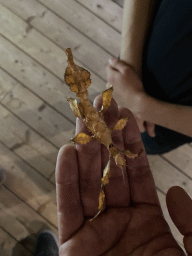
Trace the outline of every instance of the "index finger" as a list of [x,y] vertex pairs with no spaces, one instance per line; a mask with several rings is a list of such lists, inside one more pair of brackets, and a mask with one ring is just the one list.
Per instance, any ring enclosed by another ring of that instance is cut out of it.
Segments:
[[83,209],[80,198],[79,181],[78,161],[77,156],[77,152],[75,147],[71,145],[64,145],[59,151],[57,159],[56,170],[56,180],[57,202],[57,214],[58,218],[59,240],[59,244],[61,245],[73,236],[78,230],[81,227],[84,220]]
[[123,133],[124,147],[134,153],[141,153],[137,158],[131,159],[126,156],[127,170],[130,189],[130,199],[132,204],[135,205],[143,203],[147,204],[160,205],[156,190],[155,184],[149,164],[145,149],[141,137],[140,132],[135,119],[133,115],[129,110],[125,108],[120,108],[120,114],[121,118],[128,117],[128,121],[124,129],[123,128]]

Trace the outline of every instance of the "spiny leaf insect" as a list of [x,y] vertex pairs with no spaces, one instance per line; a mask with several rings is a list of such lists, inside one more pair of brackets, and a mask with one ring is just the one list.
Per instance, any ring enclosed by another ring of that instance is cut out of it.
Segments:
[[[64,79],[66,83],[70,88],[71,91],[76,93],[76,95],[79,99],[79,103],[73,98],[68,99],[70,106],[75,116],[83,120],[83,121],[92,134],[92,136],[82,133],[77,134],[72,140],[74,143],[85,144],[89,142],[93,139],[95,139],[106,146],[109,152],[109,160],[103,172],[103,176],[101,180],[101,189],[99,197],[99,203],[98,212],[90,221],[97,217],[102,211],[105,199],[104,186],[109,183],[110,171],[110,163],[112,158],[114,158],[116,165],[121,168],[123,174],[123,168],[126,164],[125,160],[121,154],[122,153],[126,155],[127,157],[132,158],[138,157],[138,154],[135,154],[128,150],[122,151],[118,150],[113,144],[111,132],[116,130],[120,130],[124,128],[129,118],[123,118],[119,120],[112,130],[108,128],[104,120],[104,112],[108,109],[111,104],[113,90],[112,86],[108,89],[103,92],[102,95],[103,102],[101,110],[98,112],[93,106],[88,98],[88,93],[87,89],[91,84],[90,73],[85,69],[75,64],[73,60],[73,56],[70,48],[66,49],[67,61],[68,64],[64,75]],[[123,176],[124,179],[124,173]]]

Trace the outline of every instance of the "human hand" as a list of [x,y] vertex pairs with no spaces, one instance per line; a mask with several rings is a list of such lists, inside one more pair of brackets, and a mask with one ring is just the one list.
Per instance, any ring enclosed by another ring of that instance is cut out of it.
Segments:
[[111,58],[107,67],[106,66],[107,82],[107,87],[111,85],[112,84],[114,88],[114,90],[113,94],[116,101],[119,106],[126,106],[133,114],[137,116],[142,110],[143,112],[142,99],[147,95],[146,93],[142,82],[139,76],[136,72],[133,67],[132,67],[126,63],[124,61],[113,58]]
[[149,136],[154,137],[155,137],[155,124],[151,123],[147,121],[142,120],[136,116],[134,116],[138,126],[140,133],[142,133],[146,131],[148,132]]
[[111,83],[112,84],[114,88],[114,97],[119,105],[120,106],[126,106],[133,113],[140,131],[141,133],[147,131],[150,137],[155,137],[155,124],[152,123],[147,121],[142,120],[135,115],[139,112],[142,105],[140,101],[141,97],[143,97],[146,93],[143,86],[142,82],[135,70],[129,65],[123,61],[116,59],[113,58],[109,60],[109,64],[106,68],[107,78],[107,87],[109,87]]
[[[102,172],[108,161],[109,155],[105,146],[101,145],[98,141],[94,140],[85,145],[67,145],[61,148],[58,155],[56,169],[56,180],[60,252],[60,256],[69,256],[73,255],[84,256],[95,256],[102,255],[109,256],[124,255],[137,256],[141,255],[154,256],[178,256],[185,255],[171,234],[169,227],[163,216],[149,164],[139,130],[133,115],[128,109],[122,108],[119,111],[116,103],[113,99],[111,105],[105,114],[105,120],[108,126],[112,128],[120,118],[129,117],[128,121],[125,127],[122,131],[114,131],[112,135],[114,145],[121,150],[128,149],[134,153],[139,153],[143,150],[139,157],[134,159],[126,158],[127,167],[124,169],[125,183],[123,179],[121,169],[117,167],[113,160],[111,164],[111,174],[109,179],[109,183],[105,186],[106,202],[103,212],[91,222],[88,221],[98,212],[98,198],[100,193]],[[168,192],[167,201],[168,209],[174,222],[183,235],[192,234],[192,206],[191,199],[181,193],[185,192],[172,189]],[[77,118],[77,124],[76,133],[83,132],[90,134],[81,120]],[[192,237],[188,236],[184,242],[189,254],[192,253],[192,248],[191,244]],[[101,97],[97,97],[93,104],[98,111],[101,107],[102,101]]]

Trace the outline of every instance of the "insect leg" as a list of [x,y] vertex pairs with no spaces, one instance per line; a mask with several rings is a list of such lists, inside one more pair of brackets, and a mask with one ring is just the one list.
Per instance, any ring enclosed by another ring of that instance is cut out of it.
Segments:
[[103,207],[105,200],[104,186],[108,183],[109,183],[110,171],[110,165],[112,157],[111,155],[109,159],[109,160],[103,172],[103,178],[101,180],[101,189],[99,197],[99,208],[98,206],[99,211],[93,218],[88,221],[91,221],[97,217],[101,212],[103,209]]
[[125,183],[125,178],[124,174],[123,167],[121,167],[123,179],[124,181],[124,185]]
[[111,104],[113,89],[112,84],[109,89],[105,90],[102,95],[103,102],[102,107],[100,111],[102,114],[108,109]]

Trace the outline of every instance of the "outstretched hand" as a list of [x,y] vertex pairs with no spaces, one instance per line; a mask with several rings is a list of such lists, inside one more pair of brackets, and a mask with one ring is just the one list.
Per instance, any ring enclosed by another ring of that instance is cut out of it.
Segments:
[[[122,131],[114,131],[112,134],[114,144],[120,149],[128,149],[134,153],[140,153],[143,148],[143,151],[139,157],[134,159],[130,159],[126,157],[127,166],[124,170],[125,182],[124,182],[121,169],[117,167],[113,160],[111,164],[111,174],[109,179],[109,183],[105,186],[106,202],[104,211],[96,218],[92,222],[88,221],[98,212],[98,201],[101,185],[101,179],[104,168],[108,161],[109,155],[106,147],[94,140],[85,145],[66,145],[61,148],[58,155],[56,169],[56,180],[59,236],[60,250],[60,256],[69,256],[73,255],[84,256],[96,256],[103,255],[107,256],[126,255],[135,256],[144,255],[151,256],[157,255],[177,256],[185,255],[171,234],[169,227],[163,216],[152,175],[136,121],[133,115],[129,110],[124,108],[118,109],[116,102],[112,99],[112,103],[105,115],[105,120],[108,126],[112,128],[120,118],[129,117],[128,121],[125,127]],[[192,248],[191,244],[192,238],[192,206],[191,200],[180,187],[174,187],[168,192],[167,201],[168,209],[174,222],[182,234],[186,236],[185,244],[187,252],[192,254]],[[88,130],[80,119],[77,119],[76,133],[83,132],[89,134]],[[98,111],[101,107],[102,103],[102,98],[97,96],[94,105]]]

